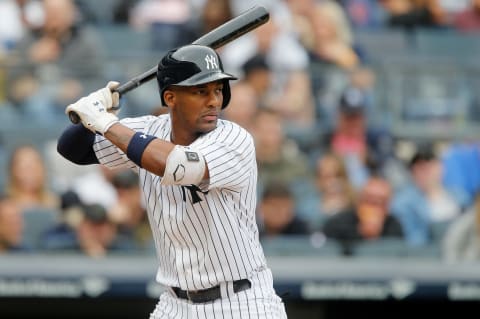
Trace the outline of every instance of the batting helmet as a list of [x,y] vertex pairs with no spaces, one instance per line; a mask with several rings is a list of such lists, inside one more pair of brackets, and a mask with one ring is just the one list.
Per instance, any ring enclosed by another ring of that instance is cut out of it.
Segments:
[[163,96],[165,90],[171,85],[186,86],[193,86],[207,83],[219,80],[224,80],[223,92],[223,100],[222,109],[228,105],[231,97],[230,86],[228,80],[238,79],[230,74],[224,72],[222,63],[218,54],[210,47],[199,45],[187,45],[176,49],[172,50],[167,53],[158,64],[157,73],[156,75],[160,93],[162,105],[166,106]]

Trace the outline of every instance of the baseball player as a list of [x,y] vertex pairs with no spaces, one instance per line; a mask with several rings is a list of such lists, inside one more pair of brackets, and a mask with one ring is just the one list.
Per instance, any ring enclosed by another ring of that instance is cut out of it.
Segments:
[[188,45],[168,52],[158,64],[157,79],[162,105],[169,107],[169,113],[156,117],[150,115],[119,120],[112,109],[118,105],[119,95],[110,91],[119,84],[114,82],[68,106],[66,112],[76,112],[83,125],[70,125],[58,140],[58,152],[72,162],[84,165],[98,163],[111,167],[128,167],[137,170],[155,242],[159,265],[156,280],[167,287],[149,318],[286,318],[285,306],[274,290],[271,272],[267,265],[259,240],[255,216],[257,173],[255,150],[252,137],[246,130],[231,122],[220,119],[220,111],[228,105],[230,98],[229,81],[236,78],[224,72],[221,60],[213,48],[197,45]]

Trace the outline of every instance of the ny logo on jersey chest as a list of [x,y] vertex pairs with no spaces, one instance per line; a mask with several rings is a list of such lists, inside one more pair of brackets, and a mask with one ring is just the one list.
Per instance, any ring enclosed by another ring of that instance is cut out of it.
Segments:
[[208,194],[208,191],[202,192],[199,187],[195,185],[189,185],[187,186],[181,186],[182,192],[182,198],[185,203],[186,201],[186,191],[184,190],[188,189],[190,192],[192,199],[192,203],[194,204],[199,202],[202,201],[198,193]]

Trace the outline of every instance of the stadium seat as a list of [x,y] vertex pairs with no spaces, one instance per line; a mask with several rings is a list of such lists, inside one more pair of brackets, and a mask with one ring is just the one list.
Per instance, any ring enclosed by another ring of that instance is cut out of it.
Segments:
[[411,42],[409,34],[399,29],[381,29],[377,30],[356,30],[354,34],[355,46],[366,63],[374,63],[383,59],[395,56],[405,56],[411,53]]
[[480,34],[472,33],[462,33],[451,30],[445,30],[443,31],[427,29],[417,29],[413,36],[416,52],[422,55],[429,56],[451,56],[461,58],[478,58],[478,54],[480,53]]
[[463,61],[453,57],[439,56],[428,56],[416,55],[409,58],[385,61],[379,69],[381,81],[379,91],[386,92],[380,104],[392,114],[392,132],[397,138],[422,139],[450,139],[460,137],[471,130],[472,126],[471,120],[468,116],[476,90],[468,81],[474,74],[467,74],[467,68]]
[[124,57],[139,57],[150,54],[152,50],[152,42],[151,33],[147,30],[137,30],[127,25],[103,25],[96,28],[100,38],[104,44],[106,49],[106,52],[109,58]]
[[372,241],[367,241],[359,242],[353,245],[352,256],[355,257],[402,257],[407,256],[408,252],[408,247],[406,243],[403,239],[391,238],[385,238]]
[[438,242],[432,241],[431,243],[421,246],[411,247],[407,250],[407,254],[406,257],[414,259],[419,259],[423,258],[430,259],[441,259],[442,254],[441,253],[441,247],[440,242]]
[[46,121],[44,122],[37,122],[33,119],[29,119],[28,126],[26,123],[22,125],[17,122],[7,122],[1,121],[0,130],[0,139],[3,143],[3,147],[8,154],[18,146],[26,144],[35,146],[41,150],[46,142],[57,139],[62,131],[68,123],[67,116],[62,115],[51,122]]
[[339,256],[341,255],[341,247],[337,242],[325,240],[324,239],[320,242],[316,242],[311,236],[303,236],[287,235],[273,238],[262,238],[262,244],[266,255],[277,256],[324,256],[328,257]]
[[100,0],[102,1],[94,0],[76,0],[76,2],[85,17],[84,17],[87,21],[95,24],[102,25],[111,24],[113,21],[113,10],[115,6],[119,4],[121,0]]
[[449,221],[436,222],[431,224],[430,227],[431,235],[432,239],[434,242],[438,242],[442,241],[445,234],[452,222],[451,220],[447,220]]

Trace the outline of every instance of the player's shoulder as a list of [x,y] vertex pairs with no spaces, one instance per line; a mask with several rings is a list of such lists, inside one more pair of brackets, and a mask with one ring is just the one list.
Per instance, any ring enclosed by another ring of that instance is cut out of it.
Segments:
[[151,115],[142,115],[144,116],[128,117],[123,118],[120,120],[123,124],[138,123],[148,123],[155,119],[155,116]]
[[219,119],[217,122],[217,128],[215,129],[224,128],[229,128],[233,130],[243,131],[247,132],[243,127],[232,121],[224,119]]
[[233,122],[222,119],[218,119],[216,128],[203,136],[197,140],[197,143],[209,145],[221,145],[226,148],[242,148],[246,147],[250,148],[254,148],[254,144],[252,135],[245,129],[237,124]]
[[251,134],[244,128],[236,123],[228,120],[223,119],[219,119],[217,122],[217,126],[216,128],[212,133],[219,135],[228,136],[245,136],[250,139],[252,138]]
[[153,125],[161,125],[168,122],[169,118],[168,114],[162,114],[164,115],[157,116],[151,115],[147,115],[135,117],[131,117],[123,118],[121,121],[121,123],[133,129],[139,130],[142,129],[147,129]]

